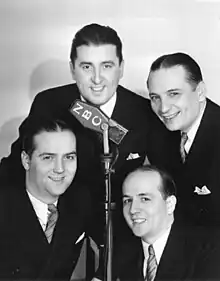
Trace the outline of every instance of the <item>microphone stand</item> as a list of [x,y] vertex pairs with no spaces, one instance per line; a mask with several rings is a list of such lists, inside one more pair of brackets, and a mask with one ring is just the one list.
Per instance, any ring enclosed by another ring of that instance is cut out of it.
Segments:
[[106,123],[102,123],[101,127],[103,131],[103,147],[104,151],[103,160],[104,164],[105,180],[105,190],[106,188],[105,197],[105,235],[104,256],[104,281],[112,281],[112,255],[113,245],[112,224],[112,212],[111,191],[111,173],[113,173],[113,170],[111,169],[112,155],[109,151],[109,144],[108,131],[109,125]]

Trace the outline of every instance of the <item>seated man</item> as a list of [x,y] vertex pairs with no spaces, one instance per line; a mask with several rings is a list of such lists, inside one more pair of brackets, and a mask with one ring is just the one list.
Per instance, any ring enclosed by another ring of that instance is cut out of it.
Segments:
[[206,253],[203,247],[205,241],[203,236],[203,232],[193,231],[185,226],[181,227],[174,219],[174,212],[177,200],[176,195],[175,184],[168,174],[159,169],[152,166],[143,166],[128,174],[123,184],[123,214],[128,225],[131,229],[134,235],[133,239],[125,239],[120,246],[116,248],[113,260],[113,276],[121,281],[136,280],[145,280],[149,281],[158,280],[197,280],[195,276],[195,264],[198,271],[201,259]]
[[[75,125],[74,130],[67,124],[59,120],[37,119],[30,121],[30,118],[27,132],[22,141],[23,145],[21,156],[22,164],[25,170],[25,182],[20,185],[7,187],[2,186],[0,190],[0,279],[7,280],[69,280],[77,262],[83,242],[86,228],[91,212],[91,202],[89,193],[83,186],[79,186],[73,181],[77,167],[77,162],[76,139],[79,135]],[[71,188],[67,190],[72,182]]]

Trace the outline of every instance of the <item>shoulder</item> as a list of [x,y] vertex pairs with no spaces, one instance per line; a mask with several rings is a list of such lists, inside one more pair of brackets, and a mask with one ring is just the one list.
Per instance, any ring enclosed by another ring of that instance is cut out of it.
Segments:
[[153,112],[151,108],[150,100],[146,97],[141,96],[119,85],[117,89],[117,95],[118,93],[116,104],[118,111],[120,108],[120,111],[126,109],[124,113],[124,114],[128,115],[132,115],[138,118],[138,117],[142,118],[144,117],[150,119],[154,119],[156,115]]
[[142,96],[124,87],[120,85],[119,85],[117,89],[117,91],[118,95],[126,101],[129,102],[133,102],[141,104],[149,105],[150,107],[150,102],[148,98],[147,100],[147,97]]
[[215,138],[219,140],[220,136],[220,121],[219,123],[220,115],[220,106],[209,99],[207,97],[207,102],[203,117],[202,116],[201,124],[201,128],[206,129],[204,130],[209,130],[210,134],[211,135],[215,134]]
[[206,116],[210,118],[213,118],[214,120],[215,117],[220,115],[220,106],[211,100],[207,98],[207,102],[205,111],[204,115],[206,118]]
[[38,100],[43,99],[45,100],[50,99],[51,102],[54,102],[54,98],[56,101],[57,97],[60,101],[61,100],[68,97],[72,98],[79,95],[77,86],[75,85],[77,84],[69,84],[67,85],[63,85],[61,86],[48,89],[45,90],[38,93],[35,98],[34,101]]
[[24,186],[13,186],[9,185],[0,188],[0,217],[2,221],[2,216],[5,222],[6,220],[6,218],[12,214],[17,215],[17,211],[19,212],[22,207],[22,204],[28,200],[26,195],[25,194],[26,191],[25,190]]

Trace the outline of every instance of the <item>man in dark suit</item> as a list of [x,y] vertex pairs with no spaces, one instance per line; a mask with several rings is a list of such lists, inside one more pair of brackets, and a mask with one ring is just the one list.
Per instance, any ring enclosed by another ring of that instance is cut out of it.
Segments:
[[220,156],[220,107],[208,98],[206,98],[206,88],[199,65],[189,55],[182,53],[175,53],[173,54],[163,55],[153,62],[150,71],[147,83],[152,108],[165,125],[173,133],[173,145],[172,159],[168,166],[178,186],[178,193],[179,211],[188,221],[190,217],[193,224],[208,226],[217,226],[220,222],[220,207],[219,203],[220,193],[220,174],[219,170]]
[[[80,187],[73,181],[77,166],[77,155],[76,146],[77,132],[73,125],[69,126],[65,122],[58,120],[52,120],[42,119],[29,122],[29,129],[23,139],[23,148],[21,154],[22,164],[25,171],[25,182],[12,186],[8,187],[1,186],[0,193],[0,280],[70,280],[71,275],[76,265],[90,218],[91,210],[91,199],[89,191],[81,185]],[[68,188],[72,181],[72,189]]]
[[[30,110],[29,117],[36,118],[45,118],[49,116],[60,115],[65,120],[74,119],[69,110],[76,98],[99,107],[108,116],[126,128],[128,132],[119,145],[110,144],[111,151],[117,160],[112,168],[116,171],[112,174],[112,194],[113,200],[120,204],[121,190],[121,184],[126,173],[130,170],[140,165],[144,160],[144,155],[147,154],[148,159],[153,163],[157,164],[161,161],[160,156],[157,151],[157,146],[154,140],[164,140],[164,137],[155,137],[168,132],[152,111],[149,100],[139,96],[118,84],[123,74],[124,63],[122,53],[122,43],[116,32],[112,28],[95,24],[91,24],[84,27],[77,32],[73,40],[70,57],[71,59],[70,65],[72,70],[73,77],[76,83],[47,90],[40,93],[36,96]],[[87,136],[87,144],[78,143],[79,166],[76,177],[89,183],[95,199],[99,202],[104,202],[105,189],[103,167],[100,156],[103,152],[102,141],[100,137],[94,132],[84,129]],[[0,167],[0,178],[2,182],[19,181],[23,173],[20,162],[20,157],[21,145],[20,138],[26,130],[25,120],[19,128],[20,137],[12,146],[11,153],[9,157],[2,159]],[[169,157],[164,157],[165,161],[167,161]],[[102,237],[102,230],[98,232]],[[104,205],[100,208],[104,210]],[[13,172],[14,176],[10,177]]]
[[182,227],[174,221],[174,212],[177,199],[176,194],[175,185],[171,177],[166,173],[160,169],[148,165],[136,169],[127,176],[123,184],[123,211],[126,222],[133,232],[134,237],[123,241],[118,245],[113,258],[113,272],[114,278],[121,281],[136,280],[145,280],[152,281],[165,280],[169,281],[184,280],[204,280],[195,278],[196,274],[195,269],[200,269],[200,262],[205,255],[205,238],[200,231],[196,231],[185,226]]

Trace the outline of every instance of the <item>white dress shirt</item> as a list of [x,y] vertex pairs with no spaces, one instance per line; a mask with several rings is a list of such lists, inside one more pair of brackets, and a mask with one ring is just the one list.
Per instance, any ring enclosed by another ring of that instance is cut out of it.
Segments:
[[201,110],[199,115],[191,127],[188,132],[186,132],[188,137],[187,142],[186,141],[184,148],[185,146],[185,150],[187,154],[188,154],[193,142],[197,132],[203,116],[206,106],[206,101],[202,109]]
[[[100,109],[110,118],[111,118],[116,102],[117,97],[117,93],[115,93],[110,99],[108,102],[100,106]],[[86,101],[83,96],[81,96],[81,100],[85,102],[86,102]]]
[[[153,246],[156,258],[157,264],[159,264],[160,260],[166,244],[167,242],[168,237],[171,229],[171,225],[156,241],[152,244]],[[147,263],[149,255],[148,248],[150,244],[146,243],[145,241],[141,240],[142,242],[143,249],[144,253],[144,257],[143,272],[144,277],[146,277],[145,274],[146,276]]]
[[[45,231],[47,223],[49,213],[48,208],[48,204],[45,203],[41,201],[35,197],[27,190],[28,195],[32,204],[39,221],[41,226],[43,230],[44,231]],[[54,203],[53,203],[56,207],[57,205],[57,201]]]

